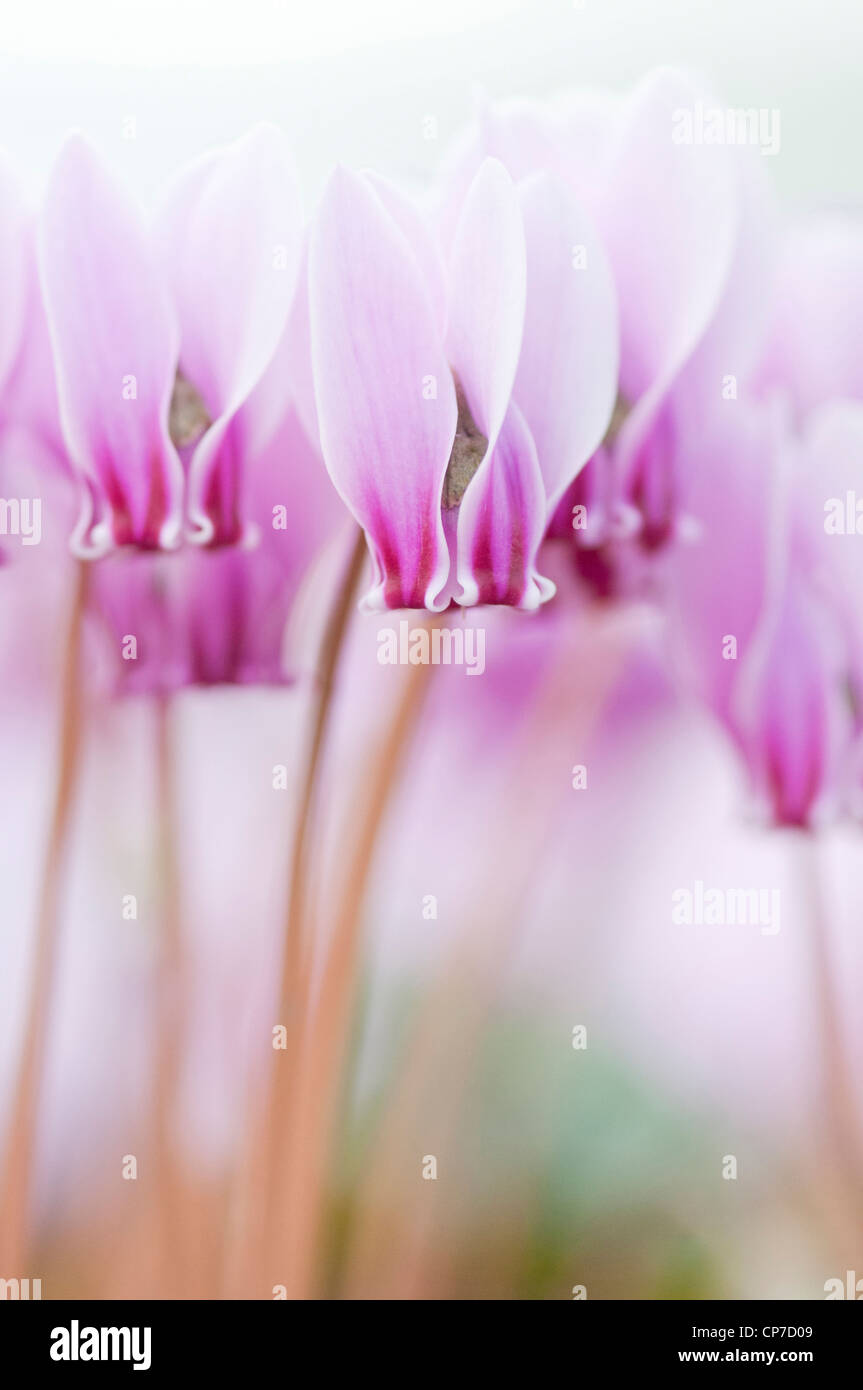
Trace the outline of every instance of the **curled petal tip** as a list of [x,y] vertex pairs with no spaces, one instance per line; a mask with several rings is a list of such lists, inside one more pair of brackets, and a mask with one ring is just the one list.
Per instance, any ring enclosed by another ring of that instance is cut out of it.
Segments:
[[191,544],[202,547],[209,545],[215,536],[215,527],[213,522],[205,513],[197,513],[190,517],[186,530],[186,538]]
[[78,524],[70,539],[70,551],[75,558],[86,561],[98,560],[112,553],[116,548],[109,525],[103,521],[91,526]]

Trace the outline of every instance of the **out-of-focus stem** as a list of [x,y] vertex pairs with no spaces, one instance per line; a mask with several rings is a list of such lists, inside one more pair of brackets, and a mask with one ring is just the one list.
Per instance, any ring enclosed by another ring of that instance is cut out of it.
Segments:
[[273,1070],[262,1123],[255,1128],[229,1215],[233,1229],[226,1249],[226,1293],[237,1295],[256,1277],[267,1244],[266,1227],[270,1225],[294,1091],[297,1061],[306,1012],[309,962],[307,915],[309,865],[318,789],[338,670],[367,554],[365,534],[358,528],[325,624],[316,669],[316,693],[311,715],[290,860],[288,900],[285,916],[277,1007],[287,1035],[286,1046],[273,1054]]
[[310,834],[313,824],[315,803],[326,733],[331,713],[336,676],[350,617],[366,561],[367,550],[364,532],[359,530],[353,544],[346,568],[326,625],[318,665],[318,692],[313,712],[290,864],[290,887],[286,917],[279,1000],[287,1016],[296,1016],[298,1009],[298,985],[303,973],[302,966],[307,944],[305,927]]
[[821,847],[815,833],[800,833],[795,838],[795,851],[801,857],[807,894],[817,1018],[820,1033],[822,1105],[826,1146],[841,1185],[854,1227],[854,1238],[850,1244],[852,1253],[863,1234],[863,1158],[856,1104],[856,1091],[841,1025],[841,1005],[836,986],[832,956],[830,925],[822,879],[820,857]]
[[80,770],[84,720],[81,642],[89,573],[87,563],[77,562],[62,658],[60,719],[58,738],[58,770],[38,902],[30,992],[14,1094],[8,1118],[6,1151],[0,1190],[0,1276],[26,1277],[30,1222],[31,1188],[40,1102],[43,1088],[47,1035],[54,995],[60,921],[60,894],[65,871],[71,817]]
[[159,926],[153,1093],[153,1155],[158,1227],[156,1276],[157,1290],[160,1297],[176,1296],[182,1289],[185,1267],[183,1190],[173,1136],[178,1077],[183,1048],[182,1006],[183,956],[180,873],[177,855],[178,833],[176,797],[173,701],[169,695],[157,696],[155,709],[156,775],[156,874],[159,897]]
[[274,1211],[282,1278],[289,1299],[314,1297],[319,1242],[325,1209],[330,1150],[352,1006],[364,902],[377,839],[420,715],[433,666],[419,665],[408,669],[397,709],[363,783],[363,795],[356,835],[340,891],[320,982],[303,1042],[287,1153],[283,1156],[284,1199],[276,1203]]
[[[444,1220],[444,1188],[434,1183],[405,1183],[404,1176],[415,1160],[415,1136],[423,1131],[441,1163],[456,1162],[455,1143],[473,1079],[482,1037],[518,926],[523,919],[552,834],[562,814],[561,794],[548,790],[564,784],[561,750],[586,751],[607,697],[618,679],[629,648],[629,626],[615,614],[609,619],[600,605],[559,635],[559,648],[519,724],[513,711],[513,748],[507,752],[507,796],[502,798],[476,847],[476,897],[467,905],[465,926],[437,983],[428,990],[370,1147],[358,1193],[354,1226],[340,1295],[349,1298],[419,1299],[441,1297],[453,1252],[441,1234],[453,1225]],[[514,807],[518,832],[511,833]]]

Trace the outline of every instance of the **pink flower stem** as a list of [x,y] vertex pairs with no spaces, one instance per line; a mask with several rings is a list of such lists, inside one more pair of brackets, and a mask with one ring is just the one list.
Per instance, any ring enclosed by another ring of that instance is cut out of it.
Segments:
[[155,753],[157,812],[156,873],[159,895],[160,925],[156,987],[155,1053],[152,1104],[152,1131],[157,1212],[157,1248],[156,1271],[157,1295],[164,1298],[191,1292],[184,1287],[185,1255],[185,1229],[183,1191],[174,1138],[179,1071],[183,1052],[183,945],[180,874],[177,852],[178,837],[173,699],[161,694],[155,704]]
[[[445,1217],[441,1195],[432,1200],[433,1185],[405,1183],[404,1176],[415,1162],[416,1135],[434,1136],[435,1155],[450,1168],[459,1161],[456,1147],[484,1034],[519,926],[530,922],[532,889],[562,817],[561,796],[553,788],[563,785],[564,750],[587,750],[607,698],[619,678],[629,649],[626,627],[613,615],[609,622],[601,606],[581,616],[573,630],[561,634],[559,651],[516,730],[508,767],[509,796],[490,820],[477,851],[475,895],[466,898],[463,908],[464,929],[457,933],[454,949],[422,1003],[398,1073],[392,1085],[358,1187],[354,1224],[340,1296],[415,1299],[444,1297],[453,1254],[441,1236],[457,1226]],[[513,807],[518,828],[513,834]]]
[[281,1181],[273,1208],[274,1260],[289,1299],[307,1299],[315,1296],[328,1187],[329,1166],[344,1057],[353,1005],[365,898],[377,840],[415,733],[434,666],[419,665],[408,668],[393,718],[361,784],[362,794],[356,817],[356,831],[335,906],[332,930],[313,1007],[304,1033],[289,1129],[282,1137]]
[[61,915],[60,898],[66,867],[71,820],[80,773],[84,730],[81,643],[89,576],[88,565],[77,561],[61,666],[61,699],[58,741],[58,768],[39,893],[31,981],[23,1039],[7,1130],[7,1144],[0,1185],[0,1277],[27,1277],[26,1262],[29,1254],[32,1183],[40,1103],[43,1090],[48,1031],[54,998]]
[[269,1240],[267,1232],[276,1195],[296,1083],[296,1067],[308,1004],[310,956],[307,925],[308,882],[316,804],[338,670],[367,557],[367,547],[364,532],[358,529],[327,617],[318,659],[316,696],[312,709],[291,854],[276,1018],[287,1030],[286,1048],[273,1051],[273,1066],[263,1119],[254,1129],[236,1187],[229,1204],[229,1235],[226,1242],[225,1291],[236,1296],[250,1285],[256,1285]]
[[811,947],[816,1010],[819,1031],[821,1083],[818,1123],[826,1143],[826,1154],[836,1174],[845,1202],[844,1221],[851,1217],[856,1235],[849,1245],[857,1245],[863,1230],[863,1161],[856,1099],[860,1093],[859,1078],[854,1077],[849,1066],[847,1046],[842,1027],[842,1006],[836,984],[828,907],[825,896],[820,858],[821,846],[816,835],[808,833],[798,839],[797,846],[802,858],[811,928]]

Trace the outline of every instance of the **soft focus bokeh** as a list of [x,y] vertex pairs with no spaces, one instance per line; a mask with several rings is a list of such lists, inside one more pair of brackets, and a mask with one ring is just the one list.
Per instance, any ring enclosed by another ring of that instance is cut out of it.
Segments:
[[[647,577],[605,586],[566,533],[547,543],[543,566],[559,592],[541,611],[456,610],[451,625],[484,633],[485,671],[431,667],[406,738],[393,749],[392,731],[414,669],[379,664],[378,632],[406,615],[349,612],[314,816],[307,897],[314,935],[308,988],[320,987],[345,901],[356,915],[343,1048],[332,1102],[337,1127],[305,1190],[280,1194],[289,1211],[316,1211],[314,1274],[304,1284],[277,1242],[284,1207],[267,1206],[255,1160],[273,1060],[273,1027],[287,1025],[276,999],[291,862],[323,631],[351,542],[350,519],[323,474],[264,499],[310,520],[282,650],[283,685],[267,670],[220,687],[125,689],[115,650],[130,603],[171,614],[170,579],[137,593],[139,556],[107,560],[84,631],[83,752],[62,881],[56,973],[39,1110],[29,1265],[0,1275],[43,1279],[43,1297],[272,1297],[279,1287],[325,1297],[432,1299],[820,1299],[829,1280],[863,1269],[863,872],[859,740],[831,743],[844,711],[823,713],[824,745],[810,754],[830,785],[810,828],[768,811],[789,807],[810,769],[794,766],[778,792],[773,737],[809,746],[822,713],[806,682],[833,666],[833,630],[863,598],[850,536],[826,610],[776,603],[776,628],[765,635],[746,604],[773,573],[769,531],[783,507],[781,478],[805,456],[819,481],[844,449],[861,479],[861,422],[811,412],[862,396],[842,301],[847,283],[863,308],[859,58],[863,13],[853,2],[610,0],[301,6],[284,0],[108,6],[32,5],[7,21],[0,41],[0,143],[36,203],[67,130],[81,127],[119,179],[149,208],[182,164],[269,119],[288,136],[310,213],[335,163],[374,170],[444,204],[472,157],[459,142],[484,101],[553,100],[596,87],[624,96],[655,66],[695,71],[723,104],[780,110],[781,150],[760,157],[735,261],[758,264],[769,217],[784,228],[764,254],[772,289],[746,264],[742,341],[709,333],[693,356],[676,422],[693,461],[683,538]],[[0,580],[0,1115],[11,1114],[52,800],[67,618],[76,579],[67,544],[77,506],[51,446],[10,428],[2,433],[2,495],[43,497],[43,540],[31,549],[5,538]],[[226,563],[223,576],[195,575],[195,642],[229,605],[231,650],[273,637]],[[765,643],[763,708],[704,677],[713,640],[748,627]],[[675,893],[761,889],[777,907],[769,921],[715,924],[674,920]],[[752,379],[754,413],[702,430],[700,382],[713,367]],[[806,255],[806,227],[819,217],[843,218],[831,270]],[[770,416],[771,371],[788,387],[790,423]],[[165,921],[181,940],[165,1008]],[[793,335],[798,313],[812,315],[812,359]],[[372,841],[361,841],[391,762]],[[801,524],[801,568],[818,545]]]

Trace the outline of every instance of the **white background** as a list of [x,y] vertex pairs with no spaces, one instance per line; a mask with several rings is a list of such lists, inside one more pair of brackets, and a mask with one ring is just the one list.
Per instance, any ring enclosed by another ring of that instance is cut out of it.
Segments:
[[[82,127],[145,199],[152,197],[168,173],[202,149],[238,135],[260,118],[275,120],[290,134],[311,196],[335,160],[354,166],[372,165],[401,177],[424,177],[438,165],[449,138],[470,114],[478,87],[495,96],[547,94],[578,83],[625,88],[656,63],[682,64],[706,72],[719,98],[730,104],[781,109],[783,150],[771,163],[776,184],[786,204],[799,209],[828,205],[858,206],[863,198],[861,169],[863,5],[857,0],[514,0],[116,0],[0,0],[0,141],[37,191],[66,129]],[[439,139],[423,139],[423,119],[430,114],[438,119]],[[124,121],[136,119],[136,139],[124,139]]]

